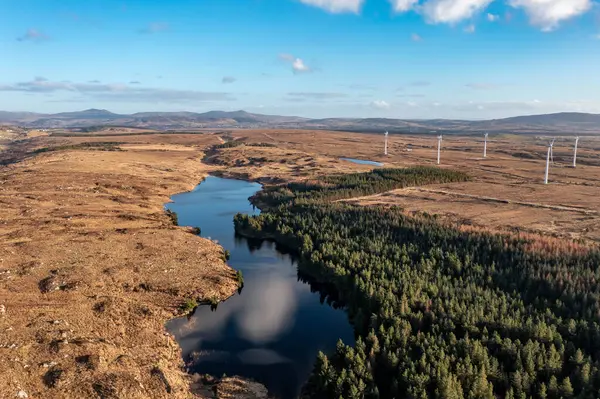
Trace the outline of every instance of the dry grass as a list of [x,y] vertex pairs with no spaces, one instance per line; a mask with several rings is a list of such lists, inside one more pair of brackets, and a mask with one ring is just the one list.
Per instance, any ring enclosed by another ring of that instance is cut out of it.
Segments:
[[[546,139],[532,136],[502,136],[489,138],[487,159],[482,159],[483,137],[444,136],[441,167],[461,170],[473,176],[472,182],[430,186],[425,189],[404,189],[354,202],[368,205],[381,204],[402,206],[408,211],[426,211],[456,222],[501,231],[524,231],[600,241],[600,138],[582,137],[578,154],[579,164],[575,170],[571,166],[573,139],[559,138],[555,145],[555,163],[550,170],[550,185],[542,185],[545,165]],[[232,136],[250,142],[268,142],[277,144],[279,151],[299,152],[325,161],[319,161],[313,171],[302,168],[291,176],[295,178],[313,174],[363,169],[370,169],[338,160],[340,156],[384,162],[387,167],[399,167],[415,165],[436,165],[436,135],[418,136],[390,135],[390,157],[383,156],[383,135],[335,132],[282,130],[274,131],[256,131],[240,130],[232,132]],[[246,171],[254,177],[271,175],[270,165],[236,167],[240,174]],[[238,154],[243,150],[234,148],[229,150],[227,166],[235,166],[236,158],[249,158]]]
[[[172,225],[162,208],[170,195],[191,189],[208,172],[269,182],[309,178],[317,175],[368,170],[372,167],[341,161],[340,157],[370,159],[397,167],[435,163],[435,136],[391,136],[390,157],[382,156],[382,135],[313,131],[260,131],[240,130],[222,134],[169,134],[84,137],[32,137],[13,152],[27,160],[0,168],[0,353],[0,397],[14,397],[20,389],[39,398],[105,397],[109,398],[192,397],[189,378],[181,370],[180,351],[171,337],[165,335],[164,322],[177,313],[179,305],[189,298],[226,297],[237,289],[234,272],[223,263],[219,246]],[[395,191],[377,196],[355,199],[357,203],[400,205],[408,212],[431,212],[466,229],[545,234],[600,240],[600,168],[599,164],[600,140],[581,139],[580,168],[568,168],[570,150],[565,142],[556,142],[557,163],[551,170],[552,185],[542,186],[545,150],[541,139],[506,137],[491,139],[488,160],[480,159],[482,140],[464,137],[445,137],[442,167],[456,168],[472,175],[474,181]],[[117,142],[122,151],[100,151],[96,148],[48,152],[33,157],[24,155],[35,149],[105,141]],[[234,137],[253,143],[266,142],[277,144],[277,148],[244,146],[222,150],[201,163],[204,149]],[[247,390],[234,381],[232,388]]]
[[[191,189],[208,171],[200,162],[202,154],[197,148],[165,145],[162,151],[136,146],[120,152],[94,151],[62,151],[46,153],[29,160],[0,169],[0,202],[2,206],[0,229],[0,304],[5,310],[0,316],[0,397],[13,397],[21,390],[36,398],[82,398],[86,397],[126,398],[170,397],[191,398],[188,377],[179,369],[182,364],[178,347],[171,337],[165,335],[164,323],[178,312],[179,305],[187,298],[227,297],[237,289],[235,274],[221,259],[221,247],[172,224],[162,208],[169,195]],[[196,138],[202,146],[214,142],[212,137]]]

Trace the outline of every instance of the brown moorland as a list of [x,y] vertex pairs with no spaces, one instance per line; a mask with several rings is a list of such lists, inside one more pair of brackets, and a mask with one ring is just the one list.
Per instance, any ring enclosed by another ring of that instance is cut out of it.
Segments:
[[[382,156],[382,135],[337,132],[285,130],[236,130],[211,134],[163,134],[90,137],[32,137],[12,151],[25,160],[0,167],[0,200],[3,210],[0,227],[0,396],[15,397],[20,390],[32,397],[158,397],[191,398],[191,380],[183,371],[179,348],[165,332],[163,323],[179,313],[179,306],[189,299],[224,299],[236,290],[235,272],[222,261],[222,249],[213,242],[191,234],[188,229],[174,226],[162,208],[170,195],[190,189],[208,173],[272,182],[309,178],[315,175],[369,170],[373,167],[339,160],[342,156],[385,162],[387,167],[435,163],[436,136],[390,136],[390,157]],[[405,210],[434,213],[454,222],[492,230],[537,232],[600,241],[600,157],[600,139],[582,139],[578,169],[569,168],[571,140],[557,141],[550,185],[541,184],[545,159],[544,138],[509,136],[491,137],[488,159],[481,159],[482,137],[445,136],[441,167],[460,169],[472,175],[472,182],[412,188],[351,200],[361,204],[401,205]],[[241,146],[210,152],[210,146],[233,139],[254,143],[271,143],[274,147]],[[236,381],[235,389],[245,389]]]
[[[198,237],[185,228],[175,226],[163,209],[170,195],[193,188],[208,172],[200,162],[203,154],[198,147],[166,145],[159,151],[141,146],[107,152],[100,147],[86,150],[74,149],[45,152],[19,163],[11,164],[0,169],[0,201],[2,208],[0,237],[0,397],[15,397],[20,391],[33,398],[106,398],[191,397],[188,378],[183,371],[179,349],[171,337],[165,334],[164,322],[180,313],[179,307],[187,300],[224,299],[237,290],[236,273],[223,262],[222,248],[209,240]],[[196,137],[198,146],[213,144],[214,136]],[[44,139],[34,146],[54,145],[51,139]]]
[[[547,144],[550,138],[523,135],[503,135],[490,137],[487,159],[482,158],[483,136],[444,136],[440,167],[464,171],[472,177],[471,182],[435,185],[419,188],[402,189],[379,195],[351,200],[362,205],[399,205],[409,212],[427,212],[457,223],[472,225],[495,231],[524,231],[562,237],[600,241],[600,137],[588,137],[580,139],[577,168],[572,168],[573,137],[558,137],[554,149],[554,163],[550,170],[550,184],[544,186],[543,181]],[[337,160],[341,157],[346,157],[384,162],[386,167],[399,167],[436,164],[437,135],[433,134],[416,136],[390,135],[389,157],[383,156],[383,135],[336,132],[283,130],[275,131],[256,131],[241,130],[232,132],[232,137],[250,142],[265,142],[277,145],[277,151],[295,151],[328,160],[336,168],[327,168],[324,172],[325,163],[318,161],[315,173],[373,168]],[[231,173],[247,173],[253,177],[271,175],[270,169],[277,159],[270,163],[236,166],[237,159],[247,160],[251,147],[238,147],[226,150],[220,157],[225,159]],[[307,169],[301,168],[289,177],[297,178],[307,174]]]

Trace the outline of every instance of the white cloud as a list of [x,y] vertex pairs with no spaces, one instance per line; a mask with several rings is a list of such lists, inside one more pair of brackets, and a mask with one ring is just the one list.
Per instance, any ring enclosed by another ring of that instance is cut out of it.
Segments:
[[294,74],[311,72],[312,70],[302,59],[286,53],[281,53],[283,54],[279,54],[279,59],[287,63],[291,64]]
[[485,9],[493,0],[429,0],[423,5],[422,10],[428,22],[436,24],[437,23],[444,23],[453,24],[472,17],[475,14]]
[[302,3],[313,6],[321,8],[329,12],[334,13],[344,13],[348,12],[355,13],[359,13],[363,3],[364,3],[364,0],[300,0]]
[[494,22],[498,20],[499,19],[499,15],[496,15],[491,13],[487,13],[487,20],[490,22]]
[[509,3],[512,7],[519,8],[523,8],[528,15],[531,23],[542,28],[543,31],[550,31],[556,28],[563,21],[585,13],[590,10],[593,4],[591,0],[510,0]]
[[391,4],[392,2],[393,10],[396,12],[406,12],[415,8],[418,4],[419,0],[390,0]]
[[297,58],[292,62],[292,67],[295,73],[309,72],[310,68],[306,65],[302,59],[298,58]]
[[475,32],[476,30],[476,28],[474,24],[470,24],[464,28],[464,32],[467,33],[471,34]]
[[390,104],[383,100],[376,100],[372,102],[371,101],[370,105],[375,108],[379,109],[384,110],[390,109]]

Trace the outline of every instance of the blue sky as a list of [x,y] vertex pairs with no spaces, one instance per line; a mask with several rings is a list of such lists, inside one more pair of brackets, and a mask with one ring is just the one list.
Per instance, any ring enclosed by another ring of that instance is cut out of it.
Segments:
[[173,0],[169,1],[131,0],[0,0],[0,111],[60,112],[102,107],[114,112],[235,110],[316,117],[460,118],[476,119],[561,111],[600,112],[600,6],[591,0]]

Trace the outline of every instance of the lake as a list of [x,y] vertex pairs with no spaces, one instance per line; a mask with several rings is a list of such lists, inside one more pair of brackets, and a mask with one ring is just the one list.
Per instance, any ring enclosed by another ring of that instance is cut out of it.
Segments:
[[237,375],[254,379],[264,384],[273,395],[282,399],[296,398],[311,371],[318,351],[332,354],[340,337],[346,344],[353,345],[355,341],[352,327],[344,310],[334,308],[327,303],[326,296],[299,278],[294,259],[271,242],[250,241],[235,235],[232,217],[237,213],[257,214],[247,199],[261,188],[260,184],[210,176],[191,192],[175,195],[166,208],[177,213],[179,225],[200,227],[202,236],[215,240],[232,254],[227,264],[243,273],[244,285],[242,292],[219,304],[214,312],[209,306],[200,306],[190,318],[184,317],[171,320],[167,325],[168,331],[174,334],[182,350],[184,359],[190,366],[190,372],[207,373],[219,377]]
[[376,166],[380,166],[378,167],[384,166],[384,164],[379,162],[367,160],[363,160],[350,158],[339,158],[342,160],[352,162],[358,164],[369,165]]

